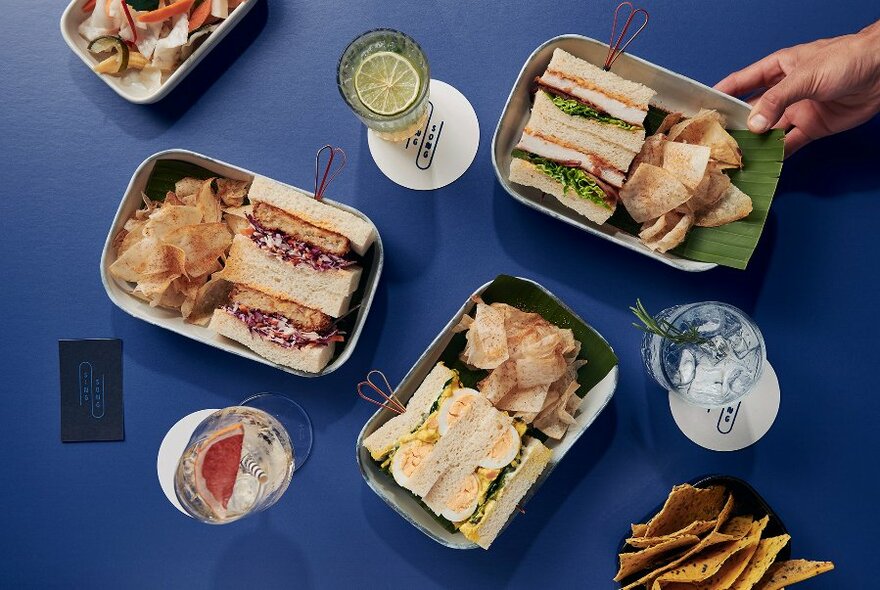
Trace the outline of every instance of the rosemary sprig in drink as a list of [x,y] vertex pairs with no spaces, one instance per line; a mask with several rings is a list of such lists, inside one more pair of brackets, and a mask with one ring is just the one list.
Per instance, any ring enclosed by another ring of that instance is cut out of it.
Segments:
[[682,331],[674,326],[669,322],[665,320],[658,320],[647,311],[639,299],[637,299],[636,306],[629,308],[642,323],[641,325],[634,322],[633,326],[643,331],[655,334],[671,341],[677,344],[702,344],[708,339],[701,337],[696,327],[691,327],[686,331]]

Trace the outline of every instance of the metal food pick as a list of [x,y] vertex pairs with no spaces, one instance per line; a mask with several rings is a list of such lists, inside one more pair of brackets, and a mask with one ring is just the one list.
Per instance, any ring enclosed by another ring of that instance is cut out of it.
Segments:
[[[632,2],[626,1],[620,3],[615,10],[609,47],[609,51],[602,70],[609,71],[614,63],[620,55],[624,53],[629,44],[637,37],[648,24],[649,16],[648,12],[642,8],[635,9]],[[644,14],[644,21],[631,37],[621,46],[623,39],[627,32],[634,18],[638,14]],[[621,10],[625,6],[629,8],[629,15],[619,35],[615,41],[618,17]]]
[[[393,391],[387,378],[383,372],[374,369],[369,372],[365,381],[360,382],[357,387],[358,394],[362,399],[398,414],[403,414],[406,410],[405,406],[397,399]],[[362,390],[365,386],[370,388],[385,400],[384,402],[378,400],[371,397]],[[373,374],[379,375],[383,381],[379,384],[373,383]],[[382,389],[381,385],[385,385],[385,390]]]
[[[320,148],[316,154],[315,165],[315,187],[314,196],[316,200],[320,201],[324,196],[325,191],[329,185],[342,170],[345,166],[347,158],[343,149],[328,144]],[[319,177],[320,163],[322,155],[327,150],[329,157],[319,184]],[[337,167],[333,171],[333,164],[338,155],[341,158]]]

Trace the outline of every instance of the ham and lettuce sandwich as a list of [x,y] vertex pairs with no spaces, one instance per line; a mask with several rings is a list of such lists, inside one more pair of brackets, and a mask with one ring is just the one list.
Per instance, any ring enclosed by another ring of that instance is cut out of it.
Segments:
[[512,182],[538,188],[597,224],[606,222],[616,210],[619,189],[624,185],[632,162],[645,140],[644,121],[648,111],[648,105],[655,92],[647,87],[603,70],[560,49],[556,49],[545,72],[536,79],[537,88],[533,109],[520,141],[513,152],[510,173]]

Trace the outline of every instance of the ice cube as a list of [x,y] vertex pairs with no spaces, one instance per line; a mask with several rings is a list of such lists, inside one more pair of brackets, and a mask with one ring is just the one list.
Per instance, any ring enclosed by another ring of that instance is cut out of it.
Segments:
[[688,395],[692,398],[694,402],[702,404],[709,403],[721,403],[725,397],[724,392],[724,385],[725,373],[722,367],[716,366],[715,362],[708,357],[700,356],[697,360],[693,379],[688,390]]
[[707,306],[699,308],[694,312],[694,316],[690,323],[696,326],[699,334],[706,338],[710,338],[718,333],[724,324],[724,314],[720,308]]
[[696,363],[696,358],[691,350],[685,349],[681,354],[678,364],[678,368],[673,377],[674,386],[681,387],[688,385],[693,381],[695,375]]
[[753,387],[753,379],[744,366],[737,363],[729,363],[725,365],[723,389],[737,396],[747,393]]
[[240,514],[249,511],[255,502],[259,491],[260,483],[255,477],[248,473],[239,470],[233,489],[227,508],[228,512],[234,514]]
[[726,358],[730,355],[730,347],[727,340],[718,334],[702,344],[701,348],[715,364]]

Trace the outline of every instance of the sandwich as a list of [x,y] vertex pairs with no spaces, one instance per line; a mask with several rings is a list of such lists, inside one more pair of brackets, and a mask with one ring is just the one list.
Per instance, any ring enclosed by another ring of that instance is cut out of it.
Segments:
[[352,295],[357,289],[362,272],[358,257],[365,254],[375,239],[375,230],[372,224],[349,212],[320,201],[292,187],[261,177],[255,177],[248,195],[251,204],[242,211],[246,222],[234,236],[224,268],[213,276],[233,284],[227,304],[214,311],[210,327],[223,336],[237,341],[273,362],[307,372],[319,372],[328,364],[342,335],[335,327],[334,320],[347,313]]
[[537,90],[531,116],[514,151],[510,169],[510,179],[514,182],[535,187],[555,197],[563,204],[598,224],[604,223],[616,210],[618,191],[625,183],[630,166],[645,141],[644,120],[648,111],[648,104],[655,92],[649,88],[605,71],[560,49],[556,49],[546,71],[536,79]]
[[404,413],[391,419],[366,439],[364,444],[371,456],[398,484],[419,497],[425,506],[483,548],[488,548],[516,509],[517,505],[549,462],[550,450],[539,441],[527,436],[527,424],[497,409],[477,390],[461,387],[457,374],[441,363],[435,367],[411,398]]
[[320,372],[330,361],[335,351],[335,343],[343,341],[343,336],[337,329],[328,315],[285,298],[280,293],[269,293],[244,284],[234,284],[230,292],[228,303],[214,310],[209,327],[219,334],[243,344],[261,356],[277,364],[312,373]]

